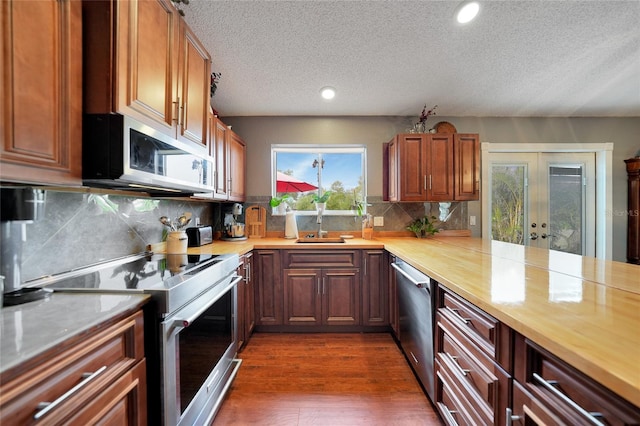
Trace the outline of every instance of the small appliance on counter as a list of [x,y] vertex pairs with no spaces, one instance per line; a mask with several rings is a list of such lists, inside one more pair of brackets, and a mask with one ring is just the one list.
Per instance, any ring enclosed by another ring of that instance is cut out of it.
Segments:
[[248,238],[245,234],[245,223],[238,223],[238,216],[242,216],[243,207],[240,203],[235,203],[232,208],[231,212],[225,214],[224,225],[224,234],[221,240],[230,241],[238,241],[245,240]]
[[203,226],[191,227],[186,229],[188,240],[188,247],[198,247],[209,244],[213,243],[213,233],[212,226]]
[[43,190],[24,187],[1,187],[0,215],[1,229],[0,235],[1,249],[0,275],[4,276],[2,304],[8,306],[16,305],[42,299],[50,295],[51,290],[40,288],[23,288],[21,276],[23,242],[26,242],[26,225],[44,217],[45,195]]

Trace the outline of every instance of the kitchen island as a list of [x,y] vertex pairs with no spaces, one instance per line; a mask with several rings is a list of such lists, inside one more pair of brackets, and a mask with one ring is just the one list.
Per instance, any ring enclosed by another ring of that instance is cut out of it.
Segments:
[[[351,249],[384,248],[392,254],[399,257],[535,343],[636,406],[640,406],[640,269],[634,265],[597,259],[473,238],[441,237],[426,239],[381,237],[370,240],[356,238],[335,244],[314,244],[314,249]],[[189,249],[189,253],[246,253],[254,249],[309,249],[308,245],[281,238],[262,238],[236,242],[215,241],[212,245]]]

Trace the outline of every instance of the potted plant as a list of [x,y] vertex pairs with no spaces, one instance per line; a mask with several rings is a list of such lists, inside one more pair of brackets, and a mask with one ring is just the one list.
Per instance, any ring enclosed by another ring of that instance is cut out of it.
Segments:
[[325,191],[325,193],[321,195],[315,194],[314,193],[312,199],[315,204],[316,202],[316,209],[321,215],[324,211],[325,205],[333,193],[330,191]]
[[272,208],[276,209],[276,213],[281,214],[285,214],[288,201],[286,200],[290,200],[293,198],[288,194],[283,194],[283,195],[278,197],[278,196],[271,198],[271,199],[269,203]]
[[415,234],[417,238],[423,238],[432,236],[440,230],[436,226],[437,218],[434,216],[426,216],[417,219],[408,225],[406,229],[411,231]]

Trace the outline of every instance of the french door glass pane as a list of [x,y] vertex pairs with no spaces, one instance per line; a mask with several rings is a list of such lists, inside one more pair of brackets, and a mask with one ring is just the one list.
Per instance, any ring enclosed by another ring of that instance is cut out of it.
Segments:
[[524,237],[525,179],[526,167],[523,165],[498,165],[494,164],[492,167],[491,186],[491,196],[492,232],[491,238],[495,240],[519,244],[524,244]]
[[577,254],[582,254],[583,242],[583,173],[582,166],[549,166],[549,232],[550,236],[549,249]]

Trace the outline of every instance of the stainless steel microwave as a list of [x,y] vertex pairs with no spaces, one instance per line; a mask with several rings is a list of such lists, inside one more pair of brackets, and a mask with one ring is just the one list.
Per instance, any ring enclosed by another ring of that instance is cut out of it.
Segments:
[[144,191],[156,195],[172,196],[208,192],[212,191],[213,162],[206,148],[181,142],[140,122],[129,117],[118,114],[88,114],[84,116],[83,143],[83,185],[105,188]]

